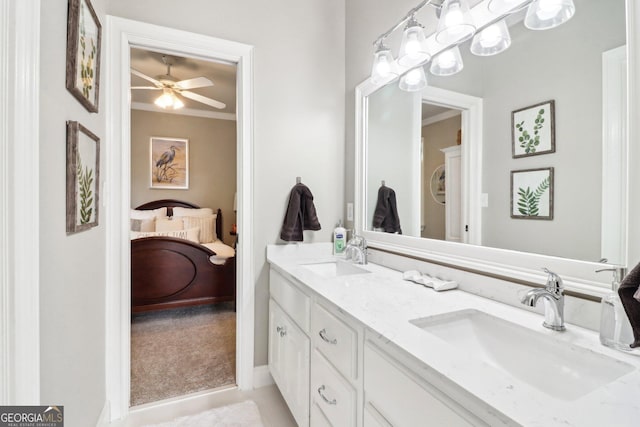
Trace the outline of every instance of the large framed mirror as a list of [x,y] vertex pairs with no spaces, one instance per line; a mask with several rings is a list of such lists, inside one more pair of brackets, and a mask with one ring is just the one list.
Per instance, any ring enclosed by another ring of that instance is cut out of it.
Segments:
[[[636,104],[637,47],[634,16],[639,13],[633,2],[576,0],[576,15],[563,26],[544,32],[525,30],[517,16],[511,22],[512,47],[495,57],[477,57],[469,54],[469,42],[460,46],[465,67],[458,75],[446,77],[429,76],[429,86],[421,92],[403,92],[395,82],[383,86],[364,81],[356,90],[356,228],[375,249],[412,256],[522,282],[544,283],[543,266],[559,272],[570,290],[596,297],[610,288],[610,276],[594,273],[603,263],[627,266],[628,262],[637,262],[634,240],[627,236],[638,229],[628,219],[637,204],[628,194],[637,190],[637,185],[629,180],[637,151],[630,136],[637,134],[636,124],[627,117]],[[372,220],[382,185],[394,193],[401,234],[384,232]],[[540,146],[531,144],[528,152],[517,126],[521,121],[546,119],[548,127],[553,112],[553,146],[543,138]],[[444,205],[433,196],[433,173],[439,165],[444,165]],[[552,170],[552,181],[539,174]]]

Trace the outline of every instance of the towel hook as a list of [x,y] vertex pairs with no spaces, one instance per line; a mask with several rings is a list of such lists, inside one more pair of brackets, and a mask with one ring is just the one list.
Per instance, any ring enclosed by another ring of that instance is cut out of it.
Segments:
[[301,182],[301,177],[297,176],[299,177],[296,177],[296,184],[300,184]]

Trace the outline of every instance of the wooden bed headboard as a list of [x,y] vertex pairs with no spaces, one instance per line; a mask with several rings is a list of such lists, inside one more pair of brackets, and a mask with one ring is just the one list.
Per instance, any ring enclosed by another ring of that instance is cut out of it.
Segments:
[[[137,210],[150,210],[157,209],[163,207],[167,207],[167,216],[173,216],[173,207],[179,207],[199,209],[201,207],[192,203],[173,199],[163,199],[161,200],[151,201],[141,205],[135,208]],[[221,209],[218,208],[216,214],[217,212],[216,221],[216,234],[218,239],[222,241],[222,216]]]

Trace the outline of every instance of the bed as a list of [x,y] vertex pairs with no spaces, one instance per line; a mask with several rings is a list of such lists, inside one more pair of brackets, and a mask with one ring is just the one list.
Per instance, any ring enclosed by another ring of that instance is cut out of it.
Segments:
[[[222,216],[219,208],[215,214],[215,242],[203,244],[177,237],[158,236],[153,233],[144,234],[132,232],[131,249],[131,307],[133,313],[230,301],[235,303],[236,261],[234,250],[221,242],[222,230]],[[145,213],[166,209],[168,219],[174,218],[174,208],[183,209],[203,210],[196,205],[182,201],[165,199],[151,202],[139,206],[131,212],[150,211]]]

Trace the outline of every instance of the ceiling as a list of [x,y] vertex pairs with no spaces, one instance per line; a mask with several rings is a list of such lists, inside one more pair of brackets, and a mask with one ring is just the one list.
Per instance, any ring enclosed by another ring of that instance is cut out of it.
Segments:
[[[236,114],[236,77],[237,65],[229,63],[206,61],[193,58],[189,58],[167,55],[167,59],[171,62],[171,75],[179,80],[184,80],[203,76],[211,80],[215,84],[210,87],[191,89],[192,92],[226,103],[226,108],[220,109],[182,97],[186,109],[199,110],[207,112],[227,113]],[[157,76],[166,74],[167,68],[162,59],[163,53],[131,48],[131,67],[153,78]],[[139,103],[148,104],[159,111],[167,111],[154,105],[154,100],[163,92],[154,90],[131,90],[131,103]],[[131,86],[154,86],[150,82],[131,73]]]

